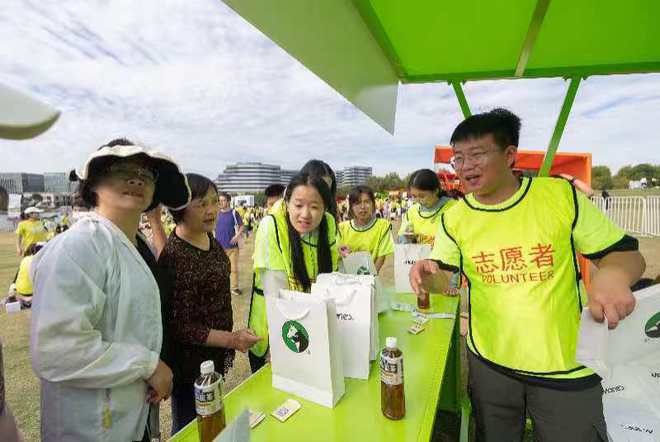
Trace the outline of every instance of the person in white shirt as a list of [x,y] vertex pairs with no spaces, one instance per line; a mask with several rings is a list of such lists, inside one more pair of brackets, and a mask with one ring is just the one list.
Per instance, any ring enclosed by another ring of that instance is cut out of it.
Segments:
[[123,138],[109,143],[92,154],[82,169],[77,170],[80,197],[95,210],[48,244],[34,259],[31,270],[34,292],[31,339],[30,345],[33,369],[41,381],[41,441],[141,441],[157,435],[157,404],[171,394],[173,372],[160,359],[163,335],[159,286],[155,277],[156,262],[153,252],[138,230],[141,214],[161,204],[174,208],[183,208],[189,203],[190,193],[186,179],[172,160],[156,151],[148,150]]

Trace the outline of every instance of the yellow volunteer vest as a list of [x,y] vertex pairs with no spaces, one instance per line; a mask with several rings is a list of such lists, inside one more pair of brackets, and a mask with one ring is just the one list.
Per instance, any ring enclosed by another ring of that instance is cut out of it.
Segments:
[[467,342],[471,351],[489,361],[523,375],[557,378],[580,378],[594,373],[575,361],[575,355],[581,310],[586,298],[580,279],[573,241],[572,231],[577,218],[577,199],[574,188],[564,180],[549,178],[524,178],[518,192],[504,207],[490,208],[479,205],[470,194],[443,214],[441,226],[459,248],[461,268],[468,280],[470,322]]
[[[404,230],[406,224],[413,226],[413,234],[417,235],[418,242],[424,244],[433,244],[435,236],[440,224],[442,214],[450,207],[455,204],[455,200],[445,197],[441,197],[446,201],[438,209],[430,213],[422,213],[420,203],[415,203],[404,215],[406,223],[401,226]],[[405,233],[400,230],[399,234],[401,235]]]
[[[352,252],[369,252],[374,259],[388,254],[381,251],[381,243],[386,240],[386,236],[391,234],[392,226],[390,222],[384,219],[376,218],[371,226],[360,229],[353,226],[352,221],[346,221],[339,224],[340,238],[340,243],[349,247]],[[394,253],[392,248],[390,254]]]
[[[278,254],[282,256],[288,280],[288,288],[292,290],[303,291],[294,275],[286,217],[286,210],[278,210],[273,214],[268,215],[273,219],[275,228],[270,231],[268,240],[269,254]],[[260,357],[266,354],[269,346],[268,337],[268,328],[264,295],[259,269],[255,269],[251,303],[248,322],[248,327],[252,329],[256,335],[265,338],[250,349],[252,353]],[[316,242],[306,239],[302,239],[305,264],[311,281],[315,280],[318,274],[318,267]],[[336,235],[337,229],[334,217],[327,212],[325,215],[328,226],[328,243],[330,248],[333,272],[338,268],[338,253],[336,245]]]
[[24,295],[32,295],[33,289],[31,280],[29,276],[30,266],[33,259],[34,255],[32,255],[23,258],[20,263],[16,281],[16,290],[19,294]]

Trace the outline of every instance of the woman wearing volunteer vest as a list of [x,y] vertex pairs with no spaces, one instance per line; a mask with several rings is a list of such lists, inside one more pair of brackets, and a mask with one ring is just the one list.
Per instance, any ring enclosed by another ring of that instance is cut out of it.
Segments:
[[[588,305],[594,318],[601,323],[606,316],[611,329],[632,312],[635,302],[629,287],[643,274],[645,265],[636,240],[626,235],[567,181],[561,178],[516,178],[512,172],[519,138],[520,119],[509,111],[497,109],[465,119],[451,136],[455,168],[468,195],[443,214],[431,259],[417,262],[410,272],[411,285],[417,294],[425,293],[422,277],[443,270],[460,270],[467,279],[469,289],[468,306],[470,314],[468,338],[469,385],[479,441],[521,441],[524,430],[526,410],[534,423],[535,439],[546,441],[590,441],[607,440],[606,427],[603,415],[601,378],[575,360],[581,310]],[[598,268],[587,294],[581,283],[575,251],[590,259]]]
[[[326,183],[329,188],[331,196],[330,205],[326,208],[326,212],[330,213],[336,220],[337,212],[337,208],[335,199],[337,188],[336,175],[332,168],[326,163],[323,161],[314,159],[308,161],[301,169],[299,173],[309,174],[308,175],[322,178]],[[284,201],[280,199],[272,203],[272,205],[268,211],[269,214],[273,214],[279,211],[284,211]]]
[[264,296],[275,294],[281,289],[309,292],[314,281],[319,273],[329,273],[337,269],[338,259],[335,218],[328,211],[332,201],[330,189],[322,178],[305,173],[300,173],[291,180],[285,193],[283,210],[278,210],[263,219],[256,236],[254,258],[255,280],[249,317],[248,326],[256,335],[265,338],[250,349],[249,357],[252,370],[256,371],[266,362],[268,349],[268,328]]
[[341,238],[340,242],[342,254],[364,251],[370,253],[378,273],[385,262],[386,257],[394,253],[394,245],[392,237],[392,227],[389,221],[376,216],[375,199],[373,190],[367,186],[356,186],[348,196],[350,220],[340,223],[339,228]]
[[34,293],[30,349],[33,369],[41,382],[41,441],[149,441],[157,432],[157,403],[169,396],[172,388],[172,371],[159,357],[163,338],[160,292],[156,259],[145,239],[137,232],[141,215],[160,204],[177,210],[188,205],[190,194],[186,179],[172,160],[158,152],[141,147],[125,139],[117,139],[99,148],[76,173],[80,182],[78,194],[94,211],[74,224],[72,228],[50,241],[34,259],[31,269]]
[[404,214],[398,234],[402,242],[413,242],[425,244],[432,244],[438,228],[442,212],[452,205],[453,200],[447,196],[441,187],[438,177],[431,169],[421,169],[414,172],[409,179],[408,188],[416,203]]

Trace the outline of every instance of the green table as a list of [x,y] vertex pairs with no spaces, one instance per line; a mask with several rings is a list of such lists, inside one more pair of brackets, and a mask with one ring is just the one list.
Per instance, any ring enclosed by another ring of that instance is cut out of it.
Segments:
[[[267,416],[251,433],[251,441],[343,441],[359,439],[363,441],[428,441],[431,436],[437,408],[458,413],[460,406],[460,356],[458,350],[458,322],[453,319],[433,319],[428,322],[424,331],[416,336],[406,332],[412,321],[411,313],[389,311],[380,315],[380,342],[384,344],[385,336],[396,336],[404,355],[404,379],[406,403],[406,417],[399,421],[391,421],[381,414],[380,377],[378,363],[372,363],[369,380],[345,379],[345,394],[334,409],[324,407],[272,387],[270,365],[265,366],[225,396],[226,420],[231,421],[247,408],[264,412]],[[302,404],[302,408],[285,423],[281,423],[269,414],[287,399],[293,397]],[[459,298],[441,295],[431,295],[431,312],[458,313]],[[198,442],[196,421],[194,421],[169,440],[179,442]],[[402,302],[415,303],[414,295],[406,294],[396,296]]]

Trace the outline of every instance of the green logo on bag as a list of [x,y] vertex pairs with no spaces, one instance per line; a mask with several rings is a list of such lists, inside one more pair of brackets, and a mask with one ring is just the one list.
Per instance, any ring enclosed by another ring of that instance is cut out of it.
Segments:
[[660,311],[650,318],[647,322],[645,327],[645,331],[646,335],[650,338],[660,338]]
[[357,275],[370,275],[370,271],[369,271],[368,267],[364,266],[360,266],[357,270]]
[[309,347],[309,334],[302,324],[296,321],[286,321],[282,327],[282,337],[286,346],[292,351],[296,353],[302,353]]

